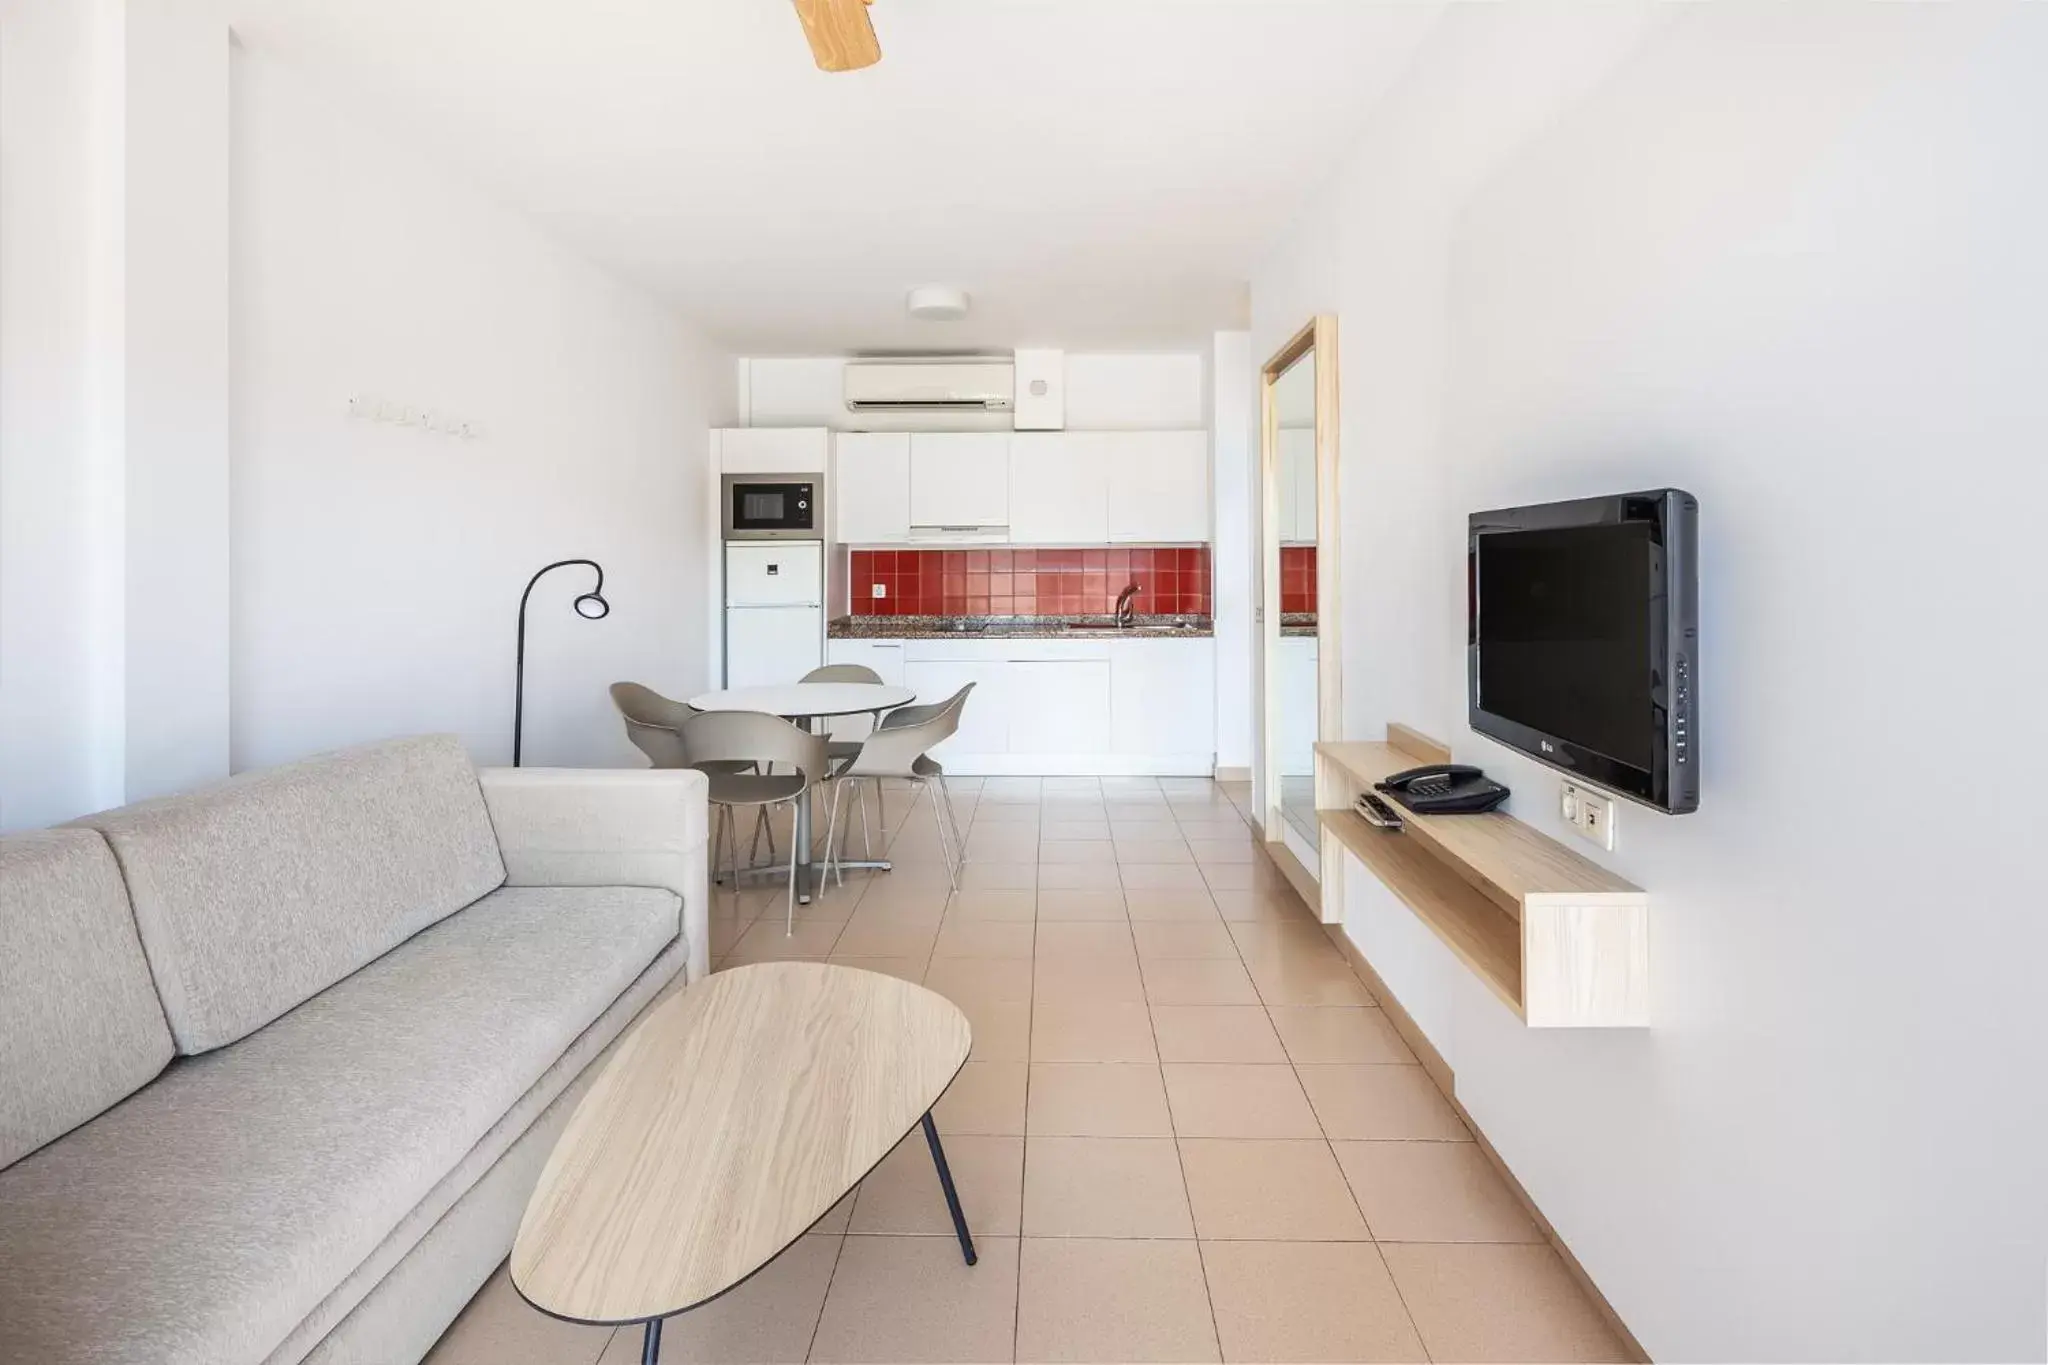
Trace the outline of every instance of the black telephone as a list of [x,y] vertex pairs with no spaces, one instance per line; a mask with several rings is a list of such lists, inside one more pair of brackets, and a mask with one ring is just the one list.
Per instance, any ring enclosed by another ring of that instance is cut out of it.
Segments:
[[1508,788],[1485,777],[1480,768],[1460,764],[1444,764],[1413,768],[1391,775],[1376,785],[1377,790],[1387,793],[1416,814],[1428,815],[1476,814],[1494,810],[1511,796]]

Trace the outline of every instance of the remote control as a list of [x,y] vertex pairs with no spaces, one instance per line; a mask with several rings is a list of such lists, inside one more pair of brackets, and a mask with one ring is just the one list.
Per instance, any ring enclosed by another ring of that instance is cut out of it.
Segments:
[[1356,803],[1357,812],[1371,824],[1382,829],[1399,830],[1403,828],[1403,818],[1380,798],[1372,793],[1363,793]]

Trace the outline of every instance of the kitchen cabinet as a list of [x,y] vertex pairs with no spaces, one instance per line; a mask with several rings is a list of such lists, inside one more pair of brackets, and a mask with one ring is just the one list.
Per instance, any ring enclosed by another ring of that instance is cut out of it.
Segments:
[[1114,455],[1109,461],[1108,539],[1112,542],[1207,542],[1213,534],[1206,431],[1121,432],[1114,436]]
[[1075,659],[1059,660],[1027,660],[1008,662],[1005,681],[1013,700],[1008,709],[1008,751],[1014,755],[1081,757],[1103,753],[1110,748],[1112,736],[1112,665],[1109,659]]
[[1284,428],[1279,431],[1278,462],[1274,480],[1280,505],[1278,532],[1280,542],[1287,544],[1314,544],[1318,537],[1316,498],[1316,467],[1313,430],[1309,428]]
[[981,534],[1004,539],[1010,518],[1010,435],[1006,433],[915,433],[910,436],[910,522],[913,535],[943,539],[947,534]]
[[1028,433],[1011,437],[1009,518],[1010,542],[1021,545],[1100,545],[1109,539],[1109,466],[1114,436],[1100,433]]
[[1109,641],[1113,666],[1111,676],[1112,751],[1118,755],[1151,756],[1180,770],[1213,763],[1216,730],[1213,638],[1187,640],[1158,639]]
[[762,428],[721,428],[713,433],[719,470],[726,473],[826,473],[831,434],[824,428]]
[[1005,663],[999,660],[950,659],[916,660],[905,658],[904,685],[916,693],[916,704],[936,704],[949,699],[970,683],[975,686],[961,714],[959,727],[955,734],[932,751],[934,757],[951,771],[965,774],[982,771],[979,767],[954,763],[963,754],[1007,754],[1009,746],[1010,690]]
[[905,433],[842,433],[836,441],[836,472],[831,495],[837,507],[835,521],[837,541],[843,545],[898,544],[909,539],[911,520],[911,437]]
[[[899,641],[861,640],[835,640],[827,641],[826,662],[832,664],[855,664],[869,668],[879,675],[883,683],[892,686],[905,686],[904,643]],[[833,740],[857,740],[865,737],[873,728],[873,719],[865,715],[831,718],[826,730]]]

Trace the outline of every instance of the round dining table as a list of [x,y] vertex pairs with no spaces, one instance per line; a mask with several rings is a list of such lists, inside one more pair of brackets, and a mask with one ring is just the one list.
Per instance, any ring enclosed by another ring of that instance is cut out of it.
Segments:
[[[800,682],[788,684],[740,687],[708,692],[688,699],[688,705],[702,711],[747,711],[773,714],[813,731],[817,720],[872,713],[876,716],[914,701],[917,693],[906,687],[884,684],[844,682]],[[812,834],[812,799],[808,790],[797,804],[796,896],[806,904],[811,900]],[[847,861],[843,866],[888,871],[891,865],[887,860]]]

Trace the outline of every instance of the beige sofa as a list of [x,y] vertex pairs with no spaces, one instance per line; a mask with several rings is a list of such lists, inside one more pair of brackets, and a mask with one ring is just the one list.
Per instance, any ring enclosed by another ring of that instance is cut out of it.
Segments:
[[0,842],[0,1362],[189,1365],[417,1361],[507,1253],[527,1194],[600,1055],[671,981],[707,970],[705,782],[693,772],[474,770],[453,738],[408,739],[344,752]]

